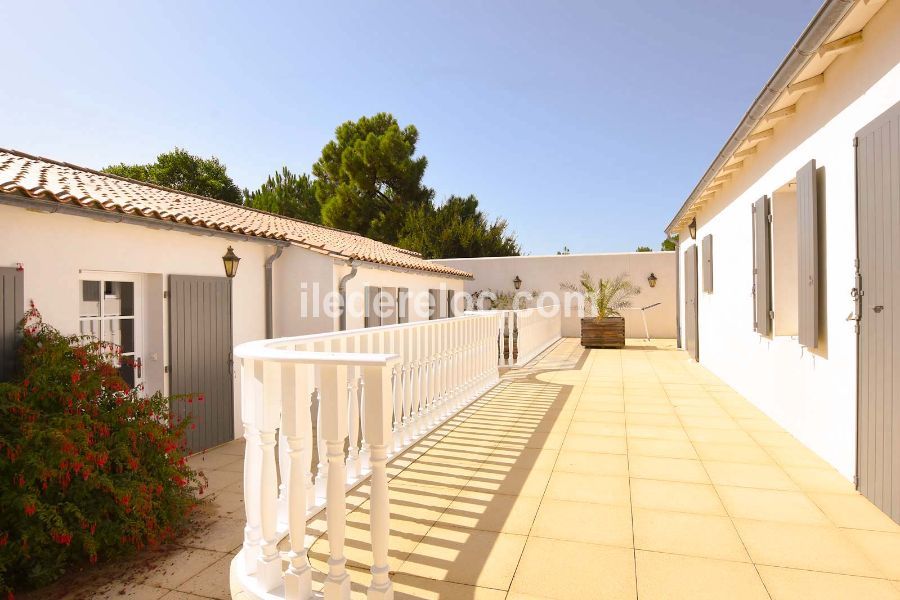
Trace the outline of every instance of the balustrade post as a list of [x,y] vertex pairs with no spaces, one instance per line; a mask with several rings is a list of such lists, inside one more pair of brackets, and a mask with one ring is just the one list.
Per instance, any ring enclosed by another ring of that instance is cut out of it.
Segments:
[[[347,388],[346,401],[348,405],[348,422],[349,426],[348,433],[349,438],[346,470],[349,484],[356,480],[361,472],[359,460],[360,414],[359,405],[360,399],[359,395],[361,390],[358,386],[359,378],[359,369],[353,365],[347,368]],[[360,340],[352,338],[345,341],[341,340],[335,348],[336,352],[353,352],[355,347],[358,348]]]
[[398,453],[403,445],[403,412],[404,408],[406,379],[403,337],[405,329],[391,331],[386,337],[384,341],[390,344],[390,351],[399,355],[402,359],[393,367],[394,381],[392,395],[394,407],[394,453]]
[[304,365],[284,366],[293,370],[294,378],[293,393],[283,405],[282,429],[289,448],[290,462],[290,476],[288,488],[288,528],[290,539],[289,567],[284,576],[285,596],[287,600],[309,600],[313,597],[312,588],[312,572],[309,564],[305,539],[307,520],[307,492],[309,461],[304,462],[306,447],[311,444],[311,438],[307,436],[307,431],[311,431],[311,417],[309,409],[308,369]]
[[262,375],[255,372],[262,367],[255,361],[242,359],[241,364],[242,393],[241,402],[242,420],[244,428],[245,451],[243,478],[244,501],[246,517],[246,525],[244,531],[243,553],[246,573],[254,573],[260,553],[261,542],[260,503],[262,460],[259,431],[257,425],[259,407],[262,402]]
[[366,437],[370,440],[372,469],[370,501],[370,529],[372,550],[371,583],[367,591],[367,600],[392,600],[393,590],[389,575],[389,564],[388,559],[390,527],[390,511],[388,493],[388,481],[386,469],[387,451],[393,439],[391,429],[392,412],[391,400],[390,373],[393,369],[392,364],[384,367],[364,367],[364,375],[369,393],[368,401],[364,408],[366,415]]
[[346,501],[345,492],[346,478],[344,458],[344,445],[347,435],[347,414],[346,393],[347,368],[343,366],[329,366],[321,367],[320,411],[322,415],[322,429],[319,435],[324,438],[327,451],[328,472],[327,479],[326,514],[329,550],[328,571],[324,586],[324,596],[326,600],[350,600],[350,578],[347,572],[344,551],[346,531]]
[[275,455],[276,451],[276,429],[279,423],[282,387],[281,382],[281,365],[276,362],[262,362],[263,388],[262,402],[260,406],[259,421],[260,446],[262,455],[262,468],[260,506],[260,518],[262,537],[261,554],[258,558],[256,576],[258,582],[265,591],[269,591],[281,584],[281,560],[277,547],[277,501],[278,485]]

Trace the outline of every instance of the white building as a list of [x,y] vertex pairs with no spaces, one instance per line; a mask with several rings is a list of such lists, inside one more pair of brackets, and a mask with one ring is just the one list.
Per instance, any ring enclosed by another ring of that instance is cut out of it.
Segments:
[[860,491],[896,520],[900,520],[900,357],[893,346],[900,343],[900,320],[891,317],[900,305],[893,295],[900,278],[900,2],[872,1],[827,1],[754,102],[666,231],[679,236],[681,338],[693,356],[851,479],[857,478]]
[[[357,235],[193,195],[182,193],[0,148],[0,380],[8,373],[14,354],[14,330],[29,301],[33,301],[47,323],[67,334],[88,333],[116,343],[141,366],[122,370],[127,381],[143,384],[147,392],[204,393],[206,402],[190,441],[194,448],[209,447],[240,435],[240,382],[232,367],[232,346],[249,340],[327,332],[382,323],[361,306],[377,289],[401,307],[385,317],[385,322],[426,319],[445,314],[449,294],[462,288],[468,273],[422,260],[419,255]],[[226,279],[222,258],[230,245],[241,260],[235,278]],[[340,310],[326,310],[341,295],[350,301],[343,324]],[[441,296],[439,308],[429,311],[429,298]]]

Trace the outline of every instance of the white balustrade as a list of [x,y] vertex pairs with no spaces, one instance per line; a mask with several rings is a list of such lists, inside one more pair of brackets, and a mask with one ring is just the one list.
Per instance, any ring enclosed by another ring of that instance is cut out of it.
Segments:
[[546,306],[535,308],[512,310],[466,311],[465,315],[476,315],[491,313],[499,315],[498,344],[497,350],[499,366],[512,368],[524,366],[549,346],[561,338],[561,320],[562,312],[560,306]]
[[[232,584],[250,598],[304,600],[323,596],[327,600],[344,600],[350,598],[350,581],[344,553],[346,530],[346,490],[371,477],[370,541],[372,553],[371,580],[367,593],[370,600],[387,600],[393,597],[388,561],[389,519],[387,461],[415,443],[498,382],[497,344],[501,315],[495,311],[454,318],[309,336],[251,342],[235,347],[235,356],[240,360],[242,381],[241,414],[246,442],[244,477],[246,523],[243,547],[232,562]],[[325,509],[328,538],[328,556],[324,587],[315,591],[306,542],[307,520]],[[289,550],[281,551],[278,546],[286,536]]]

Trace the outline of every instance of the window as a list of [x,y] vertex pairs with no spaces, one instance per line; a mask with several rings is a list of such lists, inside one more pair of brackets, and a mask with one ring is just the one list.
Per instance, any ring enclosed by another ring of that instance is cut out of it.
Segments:
[[[81,334],[93,337],[120,347],[122,355],[134,362],[137,357],[137,339],[138,333],[136,325],[135,281],[83,280],[81,284],[81,294],[79,316]],[[127,365],[120,365],[120,375],[131,387],[139,383],[140,369]]]
[[796,336],[798,332],[798,234],[797,189],[796,181],[791,181],[775,191],[772,195],[772,239],[773,251],[772,271],[773,279],[772,286],[775,336]]

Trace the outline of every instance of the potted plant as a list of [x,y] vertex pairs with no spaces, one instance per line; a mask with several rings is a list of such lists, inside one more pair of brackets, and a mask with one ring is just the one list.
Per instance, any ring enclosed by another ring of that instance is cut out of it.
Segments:
[[632,283],[624,273],[610,279],[597,278],[596,283],[588,272],[583,272],[578,284],[566,283],[560,285],[564,289],[581,293],[585,296],[585,309],[593,314],[581,318],[581,344],[586,348],[625,348],[625,322],[619,311],[631,307],[631,299],[640,293],[640,288]]

